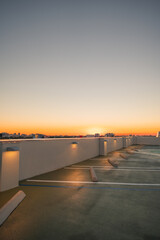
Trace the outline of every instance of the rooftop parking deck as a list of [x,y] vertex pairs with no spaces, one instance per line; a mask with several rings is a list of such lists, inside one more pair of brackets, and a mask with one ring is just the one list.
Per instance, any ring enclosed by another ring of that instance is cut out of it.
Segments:
[[[106,156],[93,158],[87,160],[67,167],[31,178],[20,182],[20,187],[0,193],[0,208],[8,200],[19,190],[24,190],[26,197],[0,228],[0,239],[7,240],[13,239],[18,240],[44,239],[73,240],[87,239],[92,240],[106,239],[141,240],[156,240],[160,239],[160,206],[159,202],[160,196],[160,146],[143,146],[143,149],[136,146],[130,146],[129,148],[110,153]],[[90,172],[90,167],[93,167],[98,178],[98,182],[92,182]],[[126,158],[122,158],[119,153],[125,154]],[[133,148],[139,148],[138,151],[132,152]],[[112,166],[116,163],[117,167]]]

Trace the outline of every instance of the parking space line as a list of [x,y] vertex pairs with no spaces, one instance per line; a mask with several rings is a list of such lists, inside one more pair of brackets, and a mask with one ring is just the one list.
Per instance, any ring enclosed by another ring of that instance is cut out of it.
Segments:
[[[155,170],[160,170],[159,166],[158,168],[154,167],[118,167],[118,169],[142,169],[146,170],[150,169]],[[104,165],[100,166],[92,165],[72,165],[73,167],[86,168],[94,167],[95,168],[110,168],[110,166]]]
[[[144,169],[145,170],[141,169],[130,169],[118,168],[116,169],[111,167],[97,168],[95,167],[94,169],[102,171],[110,170],[113,171],[144,171],[148,172],[153,171],[160,171],[160,168],[159,170],[153,169],[148,170]],[[91,169],[88,167],[84,168],[80,167],[76,168],[77,167],[67,167],[63,169],[68,169],[73,170],[71,169],[75,170],[73,169],[78,170],[87,170]]]
[[[157,161],[160,161],[160,159],[154,158],[156,159],[141,159],[141,158],[137,160],[138,159],[133,159],[134,157],[132,156],[131,155],[130,159],[127,160],[125,160],[122,158],[121,157],[113,159],[113,160],[124,161],[128,162],[135,161],[139,162],[142,161],[155,161],[153,160]],[[93,159],[89,159],[87,160],[96,161],[104,161],[102,160],[106,161],[110,158],[112,161],[112,156],[111,158],[109,157],[107,158],[101,158]],[[154,156],[156,156],[160,157],[160,155],[156,154],[158,155],[154,154]],[[151,155],[153,154],[148,154]],[[132,160],[129,160],[131,159],[132,158]],[[137,151],[136,153],[138,153]]]
[[20,186],[38,187],[42,187],[57,188],[73,188],[90,189],[99,189],[116,190],[121,190],[138,191],[160,191],[160,188],[133,188],[119,187],[115,187],[99,186],[89,186],[73,185],[67,186],[69,185],[47,185],[31,184],[33,185],[29,184],[26,184],[20,183]]
[[[91,168],[89,167],[66,167],[63,169],[68,169],[73,170],[71,169],[80,170],[87,170]],[[112,166],[108,166],[110,167],[99,168],[101,167],[96,168],[98,167],[94,167],[94,169],[98,169],[102,170],[100,169],[109,170],[113,168]]]
[[90,160],[94,160],[92,161],[96,160],[100,161],[101,160],[105,160],[105,161],[109,159],[109,157],[107,158],[97,158],[93,159],[95,158],[91,159],[87,159]]
[[160,159],[135,159],[131,158],[127,160],[115,159],[116,160],[122,162],[148,162],[153,161],[151,162],[158,161],[159,163]]
[[141,151],[139,151],[134,153],[139,154],[151,155],[160,157],[160,154],[153,153]]
[[160,170],[151,169],[149,170],[143,169],[145,170],[141,169],[127,169],[120,168],[116,169],[98,169],[96,170],[104,171],[108,170],[113,171],[138,171],[149,172],[153,172],[151,171],[156,172],[160,171]]
[[68,181],[52,180],[35,180],[29,179],[26,181],[31,182],[40,182],[44,183],[42,182],[47,183],[45,182],[52,183],[69,183],[76,184],[76,183],[80,184],[78,183],[83,184],[94,184],[103,185],[101,184],[106,185],[122,185],[137,186],[160,186],[160,183],[125,183],[121,182],[123,183],[117,182],[98,182],[82,181]]
[[74,169],[81,170],[79,169],[86,170],[90,169],[90,167],[84,167],[86,168],[80,167],[75,168],[77,167],[66,167],[63,169],[72,169],[70,170]]
[[[94,167],[99,168],[107,167],[107,165],[98,166],[96,165],[73,165],[71,166],[76,166],[82,168],[86,168],[87,167],[88,168],[93,167],[96,168]],[[109,166],[108,165],[108,167],[109,167]]]
[[150,169],[155,170],[160,170],[160,168],[154,167],[120,167],[121,170],[121,168],[126,169],[142,169],[146,170]]
[[115,187],[99,186],[90,186],[72,185],[47,185],[31,184],[33,185],[29,184],[25,184],[21,183],[20,186],[38,187],[42,187],[59,188],[73,188],[90,189],[99,189],[116,190],[121,190],[138,191],[160,191],[160,188],[133,188],[119,187]]

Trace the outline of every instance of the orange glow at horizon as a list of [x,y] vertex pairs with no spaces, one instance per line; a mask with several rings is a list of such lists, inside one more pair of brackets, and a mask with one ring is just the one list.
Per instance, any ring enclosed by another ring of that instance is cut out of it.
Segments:
[[137,127],[131,126],[126,126],[128,127],[120,126],[98,126],[98,125],[94,127],[95,126],[63,126],[65,127],[59,126],[47,126],[49,127],[32,126],[28,127],[16,126],[5,127],[1,125],[0,130],[0,132],[6,132],[10,134],[16,133],[25,134],[39,133],[49,135],[82,135],[93,134],[98,133],[102,135],[109,132],[114,133],[117,135],[131,135],[129,134],[136,135],[156,135],[156,134],[158,130],[159,132],[160,128],[158,125],[153,127],[151,126],[141,127],[143,126],[135,126]]

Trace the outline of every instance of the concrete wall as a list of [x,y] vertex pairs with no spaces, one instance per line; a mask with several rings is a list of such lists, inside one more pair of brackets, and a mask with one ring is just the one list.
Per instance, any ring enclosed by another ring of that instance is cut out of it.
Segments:
[[[0,191],[6,190],[11,188],[17,186],[19,180],[30,178],[34,176],[58,169],[72,164],[80,162],[87,159],[95,157],[99,155],[107,155],[107,153],[135,144],[160,145],[160,138],[152,137],[108,137],[104,138],[89,138],[55,139],[46,139],[24,140],[16,140],[0,141]],[[14,147],[19,146],[19,151],[8,151],[6,147]],[[78,144],[71,144],[75,142]]]
[[[58,169],[72,164],[77,163],[90,158],[100,155],[104,155],[110,152],[120,149],[124,147],[123,145],[124,141],[122,137],[112,138],[114,137],[108,137],[106,138],[96,138],[62,139],[52,139],[54,140],[49,139],[21,141],[20,144],[20,154],[19,179],[21,180],[35,176],[44,173]],[[104,140],[106,140],[106,151],[104,151]],[[133,141],[127,141],[127,146],[131,145]],[[78,144],[73,145],[72,142],[77,142]]]
[[126,143],[125,143],[124,147],[127,147],[133,144],[134,144],[134,138],[132,137],[126,137],[125,140]]
[[120,138],[115,138],[111,137],[113,138],[107,137],[106,139],[108,144],[107,145],[107,151],[108,153],[119,149],[123,148],[123,138],[119,137]]
[[[14,147],[17,147],[17,144],[13,142],[12,143],[6,142],[4,143],[0,143],[0,183],[0,192],[3,191],[13,188],[19,185],[19,151],[17,150],[13,150]],[[9,148],[8,150],[6,149]]]
[[108,137],[104,138],[100,138],[100,155],[107,155],[107,153],[127,147],[133,144],[133,137],[128,138],[124,137]]
[[[44,173],[58,169],[72,164],[77,163],[82,161],[99,155],[99,138],[81,138],[77,139],[66,139],[40,140],[22,141],[20,144],[20,168],[19,166],[20,174],[20,180],[21,180],[35,176]],[[72,142],[77,142],[78,144],[73,145]]]
[[140,144],[151,145],[160,145],[160,138],[156,137],[136,137],[136,144]]

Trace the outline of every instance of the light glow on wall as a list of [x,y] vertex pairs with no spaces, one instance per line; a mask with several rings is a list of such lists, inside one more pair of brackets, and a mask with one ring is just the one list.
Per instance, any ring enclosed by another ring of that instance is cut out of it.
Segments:
[[78,143],[79,142],[72,142],[72,149],[77,149]]
[[19,151],[5,151],[7,152],[3,152],[3,154],[2,154],[4,159],[6,160],[4,161],[12,161],[16,160],[16,162],[18,158],[19,160]]
[[104,140],[104,155],[107,155],[107,144],[108,144],[107,140]]

